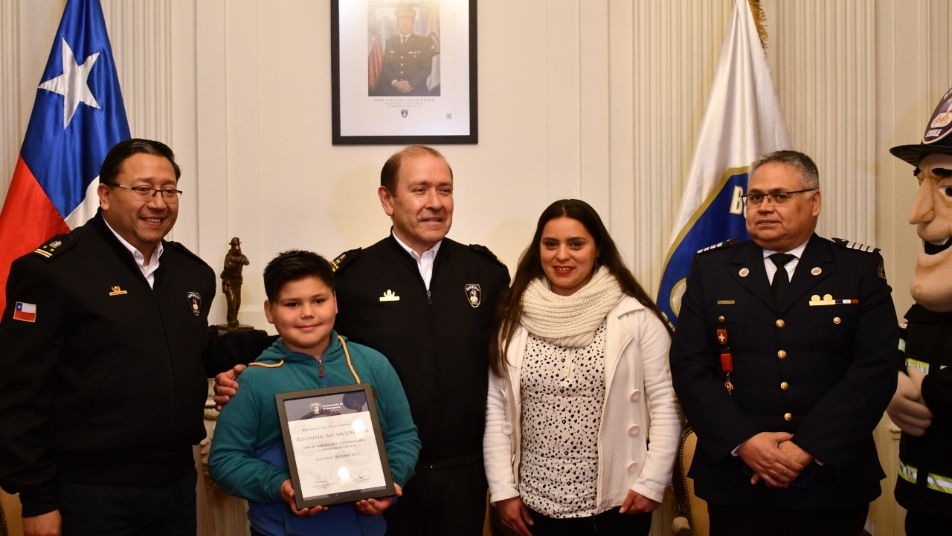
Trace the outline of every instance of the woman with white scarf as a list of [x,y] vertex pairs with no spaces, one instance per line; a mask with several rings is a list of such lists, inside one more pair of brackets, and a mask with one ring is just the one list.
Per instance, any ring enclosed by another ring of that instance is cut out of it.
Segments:
[[531,244],[521,256],[511,288],[500,298],[491,348],[484,458],[491,500],[503,522],[521,536],[555,534],[648,535],[652,511],[658,508],[671,478],[681,426],[668,366],[670,332],[658,308],[629,271],[596,211],[581,200],[560,200],[550,205],[541,215]]

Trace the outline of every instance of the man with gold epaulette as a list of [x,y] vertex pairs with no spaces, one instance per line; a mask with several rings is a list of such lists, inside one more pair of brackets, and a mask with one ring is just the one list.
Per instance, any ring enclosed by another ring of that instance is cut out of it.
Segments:
[[153,140],[130,139],[113,146],[101,166],[98,193],[101,210],[87,223],[14,261],[6,288],[8,304],[0,325],[0,486],[21,496],[25,534],[125,534],[194,536],[196,529],[196,475],[192,447],[205,437],[203,411],[207,390],[206,377],[230,366],[212,357],[207,317],[215,292],[215,274],[208,265],[180,244],[163,240],[175,223],[178,211],[180,170],[169,147]]
[[690,271],[670,355],[673,383],[687,420],[697,433],[698,445],[690,471],[697,495],[707,501],[712,536],[741,534],[778,535],[857,535],[862,530],[870,502],[881,494],[880,481],[883,476],[872,434],[896,386],[894,359],[898,335],[896,316],[878,250],[838,240],[830,241],[814,234],[821,205],[817,167],[808,156],[794,151],[779,151],[762,156],[751,164],[746,204],[746,225],[751,241],[731,242],[697,255]]
[[918,183],[918,192],[909,220],[916,228],[923,245],[918,254],[911,292],[916,302],[905,315],[906,323],[904,351],[897,362],[899,384],[887,412],[893,421],[903,432],[900,439],[899,470],[895,491],[896,501],[908,511],[905,520],[906,534],[912,536],[952,532],[952,365],[952,242],[952,113],[952,89],[942,98],[930,119],[920,144],[893,147],[890,153],[916,167],[914,173]]

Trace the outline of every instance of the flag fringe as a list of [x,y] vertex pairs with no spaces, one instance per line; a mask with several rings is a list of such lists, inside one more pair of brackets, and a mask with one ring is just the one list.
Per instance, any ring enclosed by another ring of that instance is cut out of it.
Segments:
[[747,0],[751,9],[757,32],[759,36],[762,47],[766,54],[768,36],[766,28],[766,17],[762,6],[760,0]]

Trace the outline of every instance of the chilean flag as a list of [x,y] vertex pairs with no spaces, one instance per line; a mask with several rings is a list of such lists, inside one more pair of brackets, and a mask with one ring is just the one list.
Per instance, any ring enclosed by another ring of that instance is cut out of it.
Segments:
[[109,149],[118,142],[131,137],[119,85],[113,56],[99,0],[68,0],[37,93],[31,118],[0,216],[0,311],[6,306],[5,289],[11,263],[17,258],[31,251],[56,234],[62,234],[82,224],[96,213],[98,206],[97,190],[99,169]]

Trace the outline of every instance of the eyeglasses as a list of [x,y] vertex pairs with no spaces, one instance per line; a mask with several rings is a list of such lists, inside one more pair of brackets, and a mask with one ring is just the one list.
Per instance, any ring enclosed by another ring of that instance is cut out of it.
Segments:
[[812,188],[795,191],[776,191],[765,193],[758,192],[742,195],[745,206],[752,206],[756,207],[761,205],[765,199],[773,206],[781,206],[787,204],[794,194],[816,191]]
[[182,194],[182,191],[170,188],[163,188],[159,189],[142,186],[131,186],[120,184],[107,184],[107,186],[117,187],[131,191],[139,200],[148,201],[154,198],[157,193],[161,193],[164,201],[171,204],[178,202],[178,196]]

